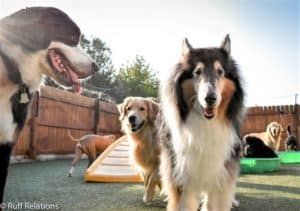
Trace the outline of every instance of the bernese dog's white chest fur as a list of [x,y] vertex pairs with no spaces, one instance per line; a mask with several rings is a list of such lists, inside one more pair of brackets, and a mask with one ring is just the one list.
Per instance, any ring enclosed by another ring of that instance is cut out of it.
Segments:
[[192,111],[189,115],[185,123],[183,123],[180,127],[176,129],[177,132],[172,131],[174,135],[172,139],[176,156],[174,175],[175,183],[193,192],[198,193],[202,191],[207,191],[212,188],[215,188],[225,182],[228,175],[228,173],[224,165],[225,161],[230,159],[231,153],[235,140],[235,133],[231,125],[224,122],[216,118],[209,120],[203,118],[199,113]]
[[0,122],[0,145],[3,144],[7,143],[11,143],[15,140],[13,138],[16,127],[16,123],[13,122],[13,120],[12,107],[10,99],[13,94],[13,93],[17,91],[17,86],[13,87],[9,87],[12,89],[4,89],[0,90],[0,111],[1,115]]

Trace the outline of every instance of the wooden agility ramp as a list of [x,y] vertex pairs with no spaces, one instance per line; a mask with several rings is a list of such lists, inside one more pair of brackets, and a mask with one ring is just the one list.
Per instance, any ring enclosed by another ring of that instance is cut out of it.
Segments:
[[123,136],[120,138],[106,149],[92,164],[87,170],[85,174],[85,181],[90,182],[111,182],[115,183],[122,182],[143,182],[138,172],[134,166],[129,162],[129,145],[128,141],[127,136]]

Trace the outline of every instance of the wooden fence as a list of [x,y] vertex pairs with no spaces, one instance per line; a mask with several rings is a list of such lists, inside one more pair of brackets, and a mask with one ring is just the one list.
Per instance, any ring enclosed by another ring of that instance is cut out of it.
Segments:
[[[90,98],[78,95],[49,87],[42,87],[40,93],[34,96],[26,124],[22,131],[14,151],[14,155],[27,155],[34,159],[36,155],[47,154],[69,154],[74,152],[75,143],[71,141],[67,138],[67,132],[69,128],[74,137],[80,137],[83,135],[92,133],[101,134],[112,134],[121,135],[120,131],[119,114],[115,105]],[[285,130],[289,123],[292,128],[292,132],[297,136],[299,141],[300,136],[299,115],[300,105],[296,106],[283,106],[261,107],[253,107],[248,109],[247,115],[243,125],[243,134],[265,131],[267,125],[272,121],[276,121],[282,124]],[[286,131],[284,131],[282,137],[281,149],[283,150],[283,144],[286,137]]]
[[36,93],[33,98],[32,104],[28,116],[25,127],[22,131],[14,151],[14,155],[28,155],[34,159],[36,155],[45,154],[68,154],[74,152],[75,143],[68,139],[67,132],[69,129],[74,137],[80,137],[86,134],[111,134],[120,135],[120,131],[119,114],[115,105],[110,103],[99,101],[95,99],[76,95],[75,94],[50,87],[42,87],[40,93]]

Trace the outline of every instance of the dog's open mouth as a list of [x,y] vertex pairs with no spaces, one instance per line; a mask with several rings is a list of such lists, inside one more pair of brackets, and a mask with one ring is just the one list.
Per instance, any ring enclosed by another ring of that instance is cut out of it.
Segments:
[[53,48],[48,50],[49,61],[51,65],[56,71],[55,75],[59,81],[60,82],[67,86],[73,86],[74,91],[77,93],[81,93],[82,89],[79,78],[80,78],[80,76],[75,70],[72,66],[69,61],[59,49],[55,49]]
[[136,132],[142,128],[145,122],[144,120],[143,122],[137,125],[135,124],[131,124],[131,130],[132,132]]
[[207,108],[203,108],[203,113],[204,117],[208,119],[212,119],[215,115],[215,108],[213,107],[205,107]]

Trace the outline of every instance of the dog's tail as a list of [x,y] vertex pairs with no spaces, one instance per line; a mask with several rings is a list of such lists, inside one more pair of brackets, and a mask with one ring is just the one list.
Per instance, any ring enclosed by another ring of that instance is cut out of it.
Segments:
[[70,140],[75,142],[79,142],[81,140],[74,138],[71,134],[71,132],[68,128],[68,136]]

